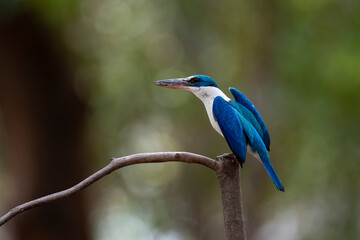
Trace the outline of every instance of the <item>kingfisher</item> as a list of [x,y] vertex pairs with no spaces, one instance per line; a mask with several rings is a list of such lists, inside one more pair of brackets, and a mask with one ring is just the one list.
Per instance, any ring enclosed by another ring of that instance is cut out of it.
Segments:
[[158,86],[175,89],[183,89],[191,92],[202,101],[206,109],[211,125],[220,135],[224,137],[233,153],[236,157],[242,167],[245,162],[247,151],[261,162],[265,168],[277,189],[284,192],[284,188],[271,163],[268,151],[270,151],[270,137],[265,124],[261,116],[255,107],[246,96],[234,88],[228,88],[235,99],[235,101],[226,96],[219,88],[215,81],[208,76],[202,75],[193,75],[185,78],[181,78],[162,80],[153,82]]

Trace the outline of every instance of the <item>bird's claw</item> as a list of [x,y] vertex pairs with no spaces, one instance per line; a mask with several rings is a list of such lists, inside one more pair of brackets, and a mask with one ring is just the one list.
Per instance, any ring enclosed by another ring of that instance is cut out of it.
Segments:
[[223,159],[229,159],[233,161],[236,161],[236,158],[234,154],[232,153],[225,153],[219,156],[217,156],[217,158],[218,160]]

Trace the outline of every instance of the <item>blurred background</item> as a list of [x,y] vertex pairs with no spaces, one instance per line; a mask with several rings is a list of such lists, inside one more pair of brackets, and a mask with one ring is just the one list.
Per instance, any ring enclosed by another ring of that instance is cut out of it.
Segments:
[[[85,0],[46,1],[42,0],[2,0],[0,5],[0,209],[2,214],[17,204],[70,187],[108,163],[110,158],[143,152],[168,151],[188,151],[213,157],[229,151],[227,144],[211,127],[202,103],[190,93],[157,87],[151,83],[155,80],[201,74],[211,75],[226,94],[229,86],[235,87],[248,96],[262,114],[270,133],[272,162],[286,189],[285,193],[278,192],[261,165],[250,156],[241,172],[244,205],[248,238],[252,240],[273,239],[357,239],[360,235],[360,126],[360,2],[355,0],[239,0],[214,1],[194,0]],[[119,170],[72,197],[24,213],[0,228],[0,239],[8,240],[29,239],[71,239],[100,240],[133,239],[155,240],[206,239],[225,239],[220,195],[215,173],[201,166],[173,163],[129,167]]]

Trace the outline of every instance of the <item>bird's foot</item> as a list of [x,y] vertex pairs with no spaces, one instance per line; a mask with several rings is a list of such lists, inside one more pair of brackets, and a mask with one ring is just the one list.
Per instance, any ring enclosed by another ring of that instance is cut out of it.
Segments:
[[218,155],[216,159],[219,161],[226,159],[230,160],[232,164],[235,164],[240,163],[241,168],[243,168],[243,165],[241,161],[238,161],[238,160],[234,154],[232,153],[225,153],[223,154],[219,156]]
[[236,156],[232,153],[225,153],[219,156],[217,156],[217,160],[225,159],[229,159],[233,161],[237,161],[237,160]]

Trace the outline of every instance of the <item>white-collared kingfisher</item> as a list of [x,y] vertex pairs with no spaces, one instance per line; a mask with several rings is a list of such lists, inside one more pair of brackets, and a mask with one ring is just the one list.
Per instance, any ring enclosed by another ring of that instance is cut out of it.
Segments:
[[157,85],[164,87],[176,89],[183,89],[191,92],[197,96],[204,104],[212,126],[219,134],[225,138],[230,148],[242,167],[245,160],[247,151],[260,161],[264,166],[273,182],[280,191],[284,191],[284,188],[274,169],[271,164],[268,152],[270,149],[270,139],[268,131],[262,118],[256,108],[244,94],[234,88],[229,89],[236,101],[234,101],[227,97],[218,87],[215,81],[210,77],[203,75],[194,75],[184,78],[162,80],[154,82]]

